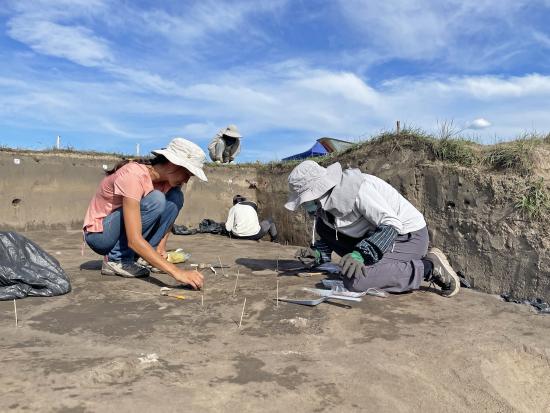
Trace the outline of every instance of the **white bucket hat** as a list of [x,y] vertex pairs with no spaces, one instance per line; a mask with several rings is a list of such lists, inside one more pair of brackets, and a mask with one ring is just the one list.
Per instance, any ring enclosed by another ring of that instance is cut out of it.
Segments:
[[303,203],[317,199],[321,197],[328,191],[340,183],[342,176],[342,170],[341,165],[337,162],[325,168],[314,161],[308,160],[301,163],[293,169],[288,178],[288,182],[290,191],[287,203],[284,206],[289,210],[294,211]]
[[242,138],[242,136],[239,131],[236,125],[230,124],[232,125],[228,125],[225,129],[222,130],[222,134],[229,137],[236,138]]
[[176,137],[168,144],[167,148],[152,151],[153,154],[166,156],[165,157],[173,164],[184,167],[186,169],[192,174],[203,181],[207,181],[207,178],[203,170],[203,166],[206,160],[206,156],[203,150],[196,144],[186,139],[180,137]]

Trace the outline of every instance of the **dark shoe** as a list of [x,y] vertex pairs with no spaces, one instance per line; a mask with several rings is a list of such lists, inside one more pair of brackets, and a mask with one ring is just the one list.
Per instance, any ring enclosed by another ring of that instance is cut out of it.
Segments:
[[446,297],[451,297],[457,294],[460,289],[460,280],[458,276],[451,266],[443,252],[437,248],[431,248],[425,258],[427,260],[431,261],[433,265],[433,269],[431,275],[425,280],[436,285],[441,288],[441,294]]
[[135,263],[124,263],[112,261],[103,261],[101,272],[101,274],[111,276],[115,275],[127,278],[141,278],[148,277],[150,274],[149,270]]

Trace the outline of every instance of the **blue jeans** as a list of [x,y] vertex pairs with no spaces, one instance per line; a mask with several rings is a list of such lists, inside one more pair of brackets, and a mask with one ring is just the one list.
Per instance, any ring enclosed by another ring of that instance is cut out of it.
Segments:
[[[157,190],[151,192],[141,199],[140,203],[142,234],[152,247],[157,247],[160,242],[173,224],[184,203],[184,197],[180,188],[174,187],[165,194]],[[108,260],[125,263],[130,263],[134,261],[134,251],[129,248],[124,223],[122,208],[118,208],[103,219],[103,233],[85,232],[85,240],[92,250],[101,255],[108,255]]]

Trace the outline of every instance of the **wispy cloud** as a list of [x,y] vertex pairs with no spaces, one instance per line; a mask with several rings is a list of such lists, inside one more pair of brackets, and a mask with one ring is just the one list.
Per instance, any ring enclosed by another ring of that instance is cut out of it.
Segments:
[[67,26],[47,21],[35,20],[25,16],[12,19],[8,24],[9,28],[8,34],[15,39],[26,44],[36,52],[52,56],[64,58],[85,66],[95,66],[112,60],[112,56],[106,41],[96,36],[88,29],[84,27],[74,26]]
[[354,29],[363,35],[362,50],[356,51],[356,56],[363,58],[369,55],[374,62],[387,61],[391,59],[404,59],[416,62],[438,62],[448,69],[459,69],[469,71],[478,71],[513,63],[511,60],[518,55],[529,51],[528,45],[533,43],[532,28],[530,22],[535,9],[548,7],[544,0],[524,0],[496,2],[491,0],[389,0],[380,2],[365,0],[339,0],[341,14]]

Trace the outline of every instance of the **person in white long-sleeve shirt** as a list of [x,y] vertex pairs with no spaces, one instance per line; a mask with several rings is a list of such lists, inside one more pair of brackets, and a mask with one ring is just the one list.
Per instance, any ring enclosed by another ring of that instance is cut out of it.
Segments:
[[272,242],[277,241],[277,229],[272,219],[267,219],[260,222],[257,213],[257,205],[253,202],[249,201],[244,197],[240,195],[236,195],[233,199],[233,206],[229,211],[225,226],[231,237],[239,239],[258,240],[269,234]]
[[339,163],[335,163],[325,168],[313,161],[307,160],[295,167],[288,179],[290,193],[285,208],[294,211],[301,206],[316,218],[314,229],[319,239],[313,239],[311,247],[298,250],[296,257],[303,262],[314,266],[330,261],[333,251],[342,257],[339,263],[344,284],[347,289],[355,291],[365,291],[372,287],[392,292],[402,292],[419,289],[422,279],[440,286],[442,295],[449,297],[456,294],[460,287],[460,280],[443,253],[437,248],[428,249],[429,237],[425,219],[421,213],[391,185],[372,175],[362,173],[359,169],[348,169],[343,171]]

